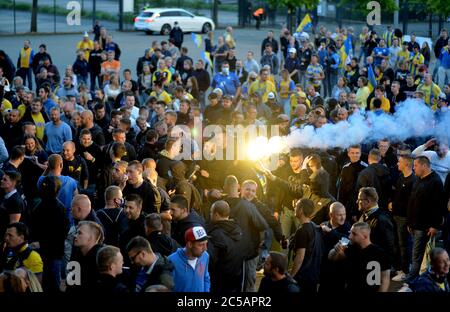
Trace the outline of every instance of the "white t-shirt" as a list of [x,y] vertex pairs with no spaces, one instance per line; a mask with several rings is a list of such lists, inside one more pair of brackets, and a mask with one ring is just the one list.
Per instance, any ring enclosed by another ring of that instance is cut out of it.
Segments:
[[195,259],[188,259],[188,262],[191,267],[195,270],[196,264],[198,260],[198,258],[193,258]]

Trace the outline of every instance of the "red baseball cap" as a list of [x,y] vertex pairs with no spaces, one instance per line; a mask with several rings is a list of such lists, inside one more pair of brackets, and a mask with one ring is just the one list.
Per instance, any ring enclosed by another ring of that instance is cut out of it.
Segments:
[[196,226],[188,229],[185,233],[185,240],[186,242],[191,241],[191,242],[198,241],[203,241],[208,239],[208,236],[205,229],[201,226]]

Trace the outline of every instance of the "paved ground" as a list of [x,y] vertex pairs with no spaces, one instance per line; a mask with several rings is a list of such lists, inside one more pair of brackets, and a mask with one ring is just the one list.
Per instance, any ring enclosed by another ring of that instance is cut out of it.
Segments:
[[[38,48],[39,44],[46,43],[48,50],[60,71],[67,64],[72,64],[75,59],[75,47],[78,41],[82,39],[82,35],[78,34],[71,34],[67,35],[57,34],[55,35],[32,35],[0,36],[0,48],[4,50],[15,62],[17,58],[19,49],[22,47],[24,39],[30,38],[34,49]],[[137,59],[143,55],[145,49],[151,46],[151,41],[158,40],[168,39],[168,37],[157,35],[153,35],[149,36],[142,32],[120,32],[112,31],[114,41],[118,43],[122,51],[121,63],[123,68],[130,68],[135,71]],[[237,43],[237,54],[238,58],[244,58],[247,51],[251,49],[255,51],[259,59],[260,44],[266,35],[266,30],[243,29],[236,31],[235,36]],[[200,56],[201,50],[194,45],[188,33],[185,37],[185,45],[189,48],[190,54],[194,59]],[[215,32],[216,36],[224,32],[220,30]]]

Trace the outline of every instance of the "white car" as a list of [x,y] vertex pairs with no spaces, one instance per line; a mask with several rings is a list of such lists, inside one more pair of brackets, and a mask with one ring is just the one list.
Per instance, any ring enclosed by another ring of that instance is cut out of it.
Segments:
[[197,32],[206,33],[215,29],[215,23],[209,18],[197,16],[183,9],[156,8],[154,9],[147,9],[141,12],[134,20],[134,29],[140,31],[144,31],[148,34],[152,34],[153,32],[160,33],[167,36],[170,32],[176,20],[183,32]]

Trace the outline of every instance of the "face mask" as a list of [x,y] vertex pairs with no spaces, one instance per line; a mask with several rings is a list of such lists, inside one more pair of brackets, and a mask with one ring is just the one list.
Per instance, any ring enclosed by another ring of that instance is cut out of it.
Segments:
[[222,72],[224,75],[228,75],[229,73],[229,68],[224,68],[223,67]]

